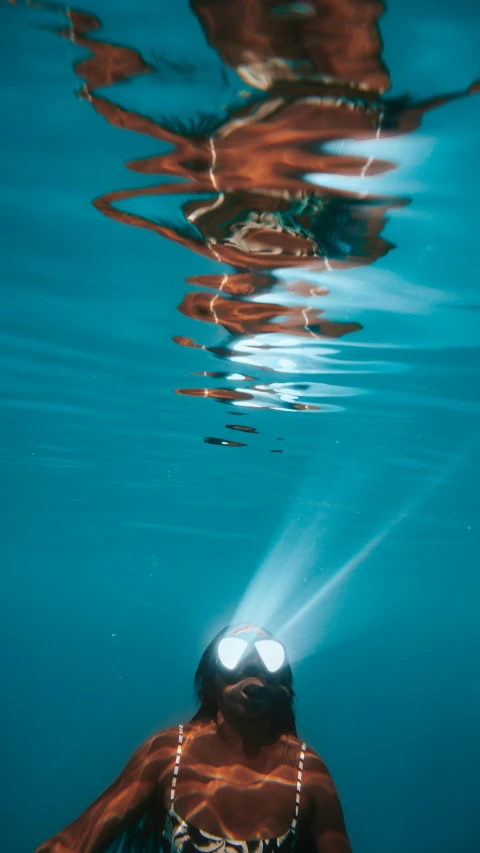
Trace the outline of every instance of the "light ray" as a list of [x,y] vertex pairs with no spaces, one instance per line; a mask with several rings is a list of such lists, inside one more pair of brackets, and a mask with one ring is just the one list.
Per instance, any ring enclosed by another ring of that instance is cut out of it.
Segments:
[[361,564],[381,545],[400,523],[409,517],[432,493],[436,488],[448,481],[451,475],[465,459],[472,448],[471,444],[447,461],[442,471],[431,476],[423,483],[419,487],[405,504],[401,511],[394,514],[381,531],[364,545],[362,549],[350,558],[318,591],[315,595],[298,608],[294,615],[276,630],[276,634],[285,642],[289,649],[289,656],[292,661],[298,660],[310,654],[319,643],[319,636],[305,631],[305,619],[324,603],[325,599],[341,585],[354,571]]
[[[452,474],[467,457],[477,442],[473,441],[466,445],[454,456],[450,456],[442,468],[425,479],[404,503],[400,511],[394,512],[384,526],[353,555],[312,595],[305,597],[304,587],[305,575],[319,562],[326,519],[324,510],[318,510],[305,529],[304,507],[306,483],[297,496],[291,509],[292,514],[276,544],[251,581],[234,614],[233,622],[251,620],[269,627],[287,645],[290,661],[297,661],[311,654],[325,640],[326,624],[326,604],[359,566],[367,561],[376,549],[439,487],[449,482]],[[345,486],[346,477],[352,489],[352,466],[345,465],[336,483],[340,492]]]

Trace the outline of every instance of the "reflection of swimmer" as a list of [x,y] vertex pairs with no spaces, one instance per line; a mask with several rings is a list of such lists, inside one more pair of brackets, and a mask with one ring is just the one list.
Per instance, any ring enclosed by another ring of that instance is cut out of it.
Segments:
[[190,724],[162,731],[143,743],[111,786],[72,824],[39,847],[36,853],[103,853],[108,850],[126,853],[160,850],[164,853],[265,853],[297,851],[323,853],[350,853],[340,802],[327,768],[316,753],[298,740],[293,709],[292,675],[283,647],[270,633],[252,625],[224,629],[209,645],[202,657],[194,680],[201,705]]
[[291,395],[291,389],[287,388],[286,393],[282,393],[282,384],[276,383],[272,385],[252,385],[245,391],[229,388],[194,388],[174,389],[178,395],[213,399],[221,403],[228,403],[245,406],[249,408],[257,408],[273,410],[296,411],[339,411],[338,406],[328,405],[317,406],[310,404],[297,403],[298,395]]
[[[348,192],[320,186],[308,176],[322,173],[365,178],[393,169],[395,164],[368,157],[326,152],[325,144],[341,139],[366,140],[408,133],[419,127],[424,113],[468,92],[462,92],[414,103],[407,98],[385,99],[383,94],[390,86],[389,75],[381,59],[378,20],[384,6],[375,0],[318,0],[304,4],[279,4],[257,0],[247,3],[241,0],[191,2],[211,42],[223,59],[257,90],[246,104],[233,103],[225,116],[198,116],[190,122],[164,118],[155,120],[124,108],[95,93],[94,81],[84,72],[83,96],[112,126],[135,131],[172,146],[173,150],[126,164],[135,172],[179,178],[179,183],[161,181],[153,186],[108,192],[93,202],[103,214],[128,225],[149,229],[192,250],[239,269],[265,269],[303,265],[320,271],[374,263],[393,247],[382,236],[389,210],[407,203],[403,198],[376,198],[366,180],[364,193]],[[180,226],[117,208],[135,197],[193,193],[203,196],[181,205],[186,221]],[[131,73],[139,74],[137,59]]]
[[361,329],[361,325],[357,323],[332,321],[322,318],[323,311],[296,306],[290,307],[279,304],[228,299],[218,296],[212,298],[210,294],[202,292],[195,292],[185,296],[179,308],[182,313],[191,318],[221,325],[233,335],[257,334],[281,332],[300,337],[337,338]]
[[[224,64],[233,69],[250,86],[216,115],[197,114],[187,121],[174,117],[144,115],[114,103],[106,88],[156,71],[137,51],[90,36],[101,24],[93,15],[34,0],[29,5],[62,13],[68,21],[55,32],[90,51],[92,55],[75,64],[75,71],[82,81],[80,96],[112,126],[150,137],[159,148],[151,156],[125,164],[133,171],[156,178],[153,185],[109,191],[93,202],[100,212],[118,222],[145,229],[231,268],[231,272],[212,272],[189,280],[218,293],[211,298],[206,293],[188,294],[179,307],[185,315],[220,325],[234,338],[227,346],[208,347],[209,351],[228,360],[240,344],[239,337],[282,334],[320,342],[359,330],[359,323],[327,320],[308,298],[323,294],[306,282],[287,287],[303,301],[257,300],[276,285],[273,270],[302,268],[331,272],[371,264],[384,257],[394,246],[382,236],[390,211],[407,203],[407,199],[376,195],[368,178],[394,168],[395,164],[369,156],[356,156],[332,150],[328,144],[342,140],[363,141],[410,133],[420,127],[425,112],[479,90],[476,83],[467,90],[415,103],[407,97],[394,99],[386,96],[391,80],[382,58],[378,22],[384,6],[380,0],[247,0],[189,0],[208,40]],[[220,399],[264,401],[269,408],[274,384],[268,392],[254,386],[249,393],[232,389],[183,389],[182,393]],[[183,194],[181,222],[158,218],[142,207],[141,199]],[[264,369],[285,372],[286,362],[298,373],[299,358],[274,361],[279,342],[274,340],[267,363],[251,362]],[[349,191],[321,185],[324,175],[356,178]],[[317,406],[290,401],[277,386],[274,395],[294,410],[320,410]],[[265,344],[249,340],[249,349],[265,350]],[[309,355],[310,372],[321,363]],[[136,211],[128,209],[134,199]]]
[[270,89],[278,83],[301,83],[306,80],[318,83],[341,81],[358,90],[382,92],[390,88],[389,74],[380,56],[381,42],[378,30],[378,19],[385,9],[382,0],[309,0],[303,2],[283,2],[279,0],[223,0],[220,4],[214,0],[191,0],[191,4],[206,33],[209,43],[219,54],[223,62],[234,69],[247,84],[262,90]]
[[[325,144],[340,139],[363,140],[408,133],[418,128],[424,113],[453,99],[478,91],[475,84],[469,90],[414,103],[406,99],[384,99],[391,80],[382,59],[378,23],[384,5],[378,0],[313,0],[303,3],[283,3],[276,0],[191,0],[191,4],[219,57],[258,91],[250,93],[249,104],[232,104],[223,116],[201,115],[186,123],[176,118],[154,119],[119,106],[95,91],[156,70],[136,50],[88,37],[101,26],[96,16],[52,3],[31,0],[27,5],[64,14],[68,23],[55,32],[90,51],[93,55],[75,64],[75,73],[85,82],[80,95],[113,126],[143,134],[171,146],[173,150],[126,164],[135,172],[168,177],[158,185],[108,192],[94,202],[103,214],[132,226],[146,228],[195,251],[241,270],[267,269],[302,265],[320,270],[374,263],[393,247],[381,235],[390,209],[406,203],[402,198],[376,198],[366,184],[365,193],[345,192],[312,183],[310,173],[367,178],[393,168],[395,164],[368,157],[326,152]],[[141,197],[192,192],[204,196],[183,205],[186,222],[180,226],[117,209],[116,204]]]

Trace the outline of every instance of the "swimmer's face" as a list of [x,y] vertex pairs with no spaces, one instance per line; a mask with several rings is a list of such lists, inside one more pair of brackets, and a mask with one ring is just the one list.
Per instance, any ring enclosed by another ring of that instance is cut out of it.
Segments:
[[262,673],[252,671],[252,674],[243,674],[239,681],[232,684],[224,680],[218,672],[215,677],[215,685],[220,709],[224,712],[229,712],[239,716],[256,718],[270,712],[272,705],[272,699],[271,692]]
[[289,693],[288,688],[279,683],[278,679],[269,674],[254,645],[255,641],[265,639],[266,635],[259,629],[248,626],[248,628],[234,633],[250,643],[246,652],[236,668],[228,673],[219,665],[216,670],[214,682],[220,709],[224,712],[248,718],[256,718],[270,713],[274,704],[279,698],[279,691],[288,697]]

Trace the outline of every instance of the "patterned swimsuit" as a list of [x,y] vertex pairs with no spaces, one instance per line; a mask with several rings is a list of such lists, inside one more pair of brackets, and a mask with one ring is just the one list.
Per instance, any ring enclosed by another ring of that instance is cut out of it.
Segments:
[[290,827],[283,836],[271,839],[257,839],[249,841],[240,841],[216,836],[199,829],[177,815],[174,809],[175,792],[184,737],[182,724],[180,724],[177,751],[170,796],[170,806],[162,839],[161,847],[162,853],[293,853],[299,810],[303,766],[305,755],[306,743],[302,744],[299,759],[294,816]]

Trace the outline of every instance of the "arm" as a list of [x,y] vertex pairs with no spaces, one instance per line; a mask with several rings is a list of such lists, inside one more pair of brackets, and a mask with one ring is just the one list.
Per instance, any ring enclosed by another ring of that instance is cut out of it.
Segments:
[[154,795],[159,776],[165,768],[166,760],[165,752],[160,747],[164,739],[157,734],[141,746],[134,754],[118,777],[107,789],[78,819],[40,846],[35,853],[102,853],[113,838],[119,834],[125,827],[139,818]]
[[433,97],[417,103],[413,103],[400,111],[397,124],[396,133],[406,133],[417,129],[420,125],[422,119],[425,114],[430,111],[454,101],[480,93],[480,81],[475,80],[467,89]]
[[112,102],[108,99],[94,94],[86,83],[79,92],[80,99],[88,101],[97,113],[103,116],[109,124],[120,129],[129,130],[136,133],[149,136],[160,141],[166,142],[175,146],[183,141],[181,137],[147,116],[126,109]]
[[[211,257],[211,252],[208,246],[199,239],[193,236],[188,232],[183,234],[181,228],[175,228],[165,223],[139,215],[125,212],[116,207],[114,203],[133,198],[167,194],[182,193],[193,191],[199,192],[199,188],[193,188],[184,182],[180,183],[165,183],[150,187],[137,188],[126,190],[113,191],[95,199],[92,203],[95,208],[105,216],[121,223],[153,231],[162,236],[196,252]],[[188,222],[185,228],[188,229]]]
[[476,80],[467,89],[438,96],[436,96],[421,102],[414,107],[414,109],[418,109],[422,115],[431,110],[460,99],[480,93],[480,81]]
[[314,840],[316,853],[351,853],[351,847],[347,835],[340,801],[332,779],[324,763],[314,752],[309,750],[306,766],[309,772],[306,779],[307,795],[309,799],[310,828],[311,834]]

